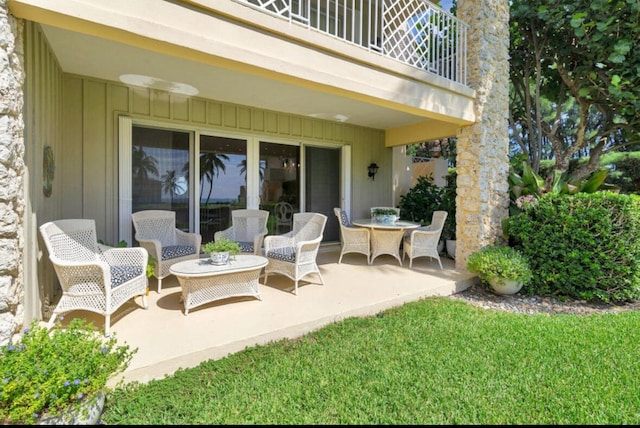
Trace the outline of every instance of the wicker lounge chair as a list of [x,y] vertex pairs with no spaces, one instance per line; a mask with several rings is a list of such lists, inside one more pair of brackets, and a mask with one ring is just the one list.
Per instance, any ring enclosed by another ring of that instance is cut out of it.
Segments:
[[316,260],[317,255],[322,238],[327,219],[325,215],[318,213],[296,213],[293,217],[293,231],[282,235],[271,235],[264,238],[265,255],[269,261],[265,269],[264,283],[266,284],[269,274],[274,273],[281,274],[294,280],[294,294],[297,295],[298,283],[300,279],[312,273],[316,273],[320,279],[320,283],[324,285]]
[[146,293],[148,285],[146,270],[149,254],[142,248],[116,248],[98,244],[97,240],[94,219],[67,219],[44,223],[39,229],[62,289],[62,295],[46,327],[51,328],[59,314],[77,310],[86,310],[105,316],[104,334],[107,338],[110,334],[110,317],[116,310],[130,299],[141,295],[143,307],[147,309]]
[[162,279],[170,275],[170,267],[174,264],[185,260],[196,259],[200,257],[201,235],[194,233],[185,232],[175,227],[175,212],[162,210],[147,210],[133,213],[132,218],[135,230],[135,238],[141,246],[147,250],[149,254],[155,261],[154,275],[157,279],[157,292],[161,293]]
[[267,227],[269,212],[265,210],[247,209],[240,209],[231,211],[232,221],[232,226],[224,230],[216,232],[213,239],[216,241],[222,237],[224,237],[239,244],[243,253],[250,253],[260,255],[262,250],[263,241],[268,232]]

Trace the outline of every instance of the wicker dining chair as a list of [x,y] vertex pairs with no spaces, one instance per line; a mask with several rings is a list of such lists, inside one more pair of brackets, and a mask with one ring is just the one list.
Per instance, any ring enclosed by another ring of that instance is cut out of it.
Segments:
[[346,212],[340,208],[334,208],[334,213],[338,219],[340,228],[341,246],[341,250],[338,262],[340,264],[344,254],[353,253],[357,253],[364,254],[367,258],[367,264],[370,264],[370,257],[371,253],[370,248],[370,232],[367,228],[355,227],[351,226],[350,221]]
[[298,285],[299,280],[308,275],[313,273],[317,274],[322,285],[324,284],[316,259],[328,217],[319,213],[295,213],[293,217],[293,230],[283,235],[270,235],[265,237],[264,244],[265,256],[269,261],[265,268],[264,283],[266,285],[269,274],[276,273],[286,276],[294,281],[294,294],[297,295]]
[[219,231],[214,234],[214,242],[223,237],[238,243],[243,253],[261,254],[264,237],[268,234],[267,224],[270,211],[253,209],[238,209],[231,212],[232,220],[232,224],[229,228]]
[[135,238],[141,247],[146,249],[155,262],[154,275],[157,279],[157,292],[161,293],[162,279],[170,275],[170,267],[177,262],[200,258],[201,241],[202,239],[200,234],[185,232],[176,228],[175,211],[155,210],[137,211],[131,215],[135,231]]
[[148,286],[148,279],[145,273],[149,254],[141,247],[126,248],[110,247],[98,243],[95,228],[95,221],[91,219],[66,219],[44,223],[39,229],[47,250],[49,259],[53,265],[62,290],[62,295],[47,324],[48,330],[52,327],[58,315],[75,310],[85,310],[105,316],[104,334],[107,338],[110,334],[110,316],[127,301],[141,295],[143,308],[147,309],[146,291]]
[[412,268],[413,259],[420,257],[428,257],[435,258],[438,262],[440,269],[443,269],[438,250],[438,246],[446,218],[448,214],[446,211],[434,211],[432,215],[432,220],[430,225],[415,229],[405,235],[403,242],[403,261],[406,254],[409,258],[409,267]]
[[274,208],[274,214],[276,219],[275,230],[277,235],[283,227],[286,233],[292,231],[292,224],[294,211],[292,205],[287,202],[281,201],[276,204]]

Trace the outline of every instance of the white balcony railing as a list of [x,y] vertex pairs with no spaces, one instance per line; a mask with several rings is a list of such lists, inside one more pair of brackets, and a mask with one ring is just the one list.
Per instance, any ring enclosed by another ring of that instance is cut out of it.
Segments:
[[316,30],[349,43],[437,75],[449,80],[466,85],[467,79],[467,25],[439,7],[425,0],[235,0],[295,24]]

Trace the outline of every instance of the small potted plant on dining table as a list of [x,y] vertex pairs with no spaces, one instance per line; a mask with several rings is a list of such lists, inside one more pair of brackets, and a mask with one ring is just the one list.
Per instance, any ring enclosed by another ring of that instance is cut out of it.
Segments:
[[217,240],[203,244],[201,249],[203,253],[209,254],[213,264],[219,265],[223,265],[227,263],[230,255],[235,256],[241,252],[241,246],[236,242],[232,241],[227,238],[222,237]]
[[481,281],[488,283],[496,294],[514,294],[520,291],[522,287],[532,279],[532,273],[527,258],[514,248],[506,246],[487,246],[472,253],[467,260],[467,271],[477,274]]
[[387,224],[391,224],[396,222],[398,218],[396,209],[391,208],[376,208],[372,210],[372,217],[373,221],[380,223]]

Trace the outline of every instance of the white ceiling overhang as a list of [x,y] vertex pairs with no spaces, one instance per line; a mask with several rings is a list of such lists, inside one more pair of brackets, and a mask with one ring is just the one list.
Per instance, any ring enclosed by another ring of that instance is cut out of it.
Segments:
[[[176,84],[195,89],[199,97],[385,130],[394,137],[387,145],[399,145],[414,141],[403,141],[403,130],[414,130],[406,136],[412,140],[427,128],[433,136],[473,123],[473,91],[469,89],[315,32],[282,26],[281,21],[248,8],[241,14],[256,23],[252,27],[224,16],[187,8],[177,2],[114,0],[106,3],[95,0],[67,0],[63,2],[50,2],[43,0],[11,0],[9,4],[16,15],[41,23],[45,34],[64,72],[116,81],[127,75],[147,76],[149,85],[156,85],[160,89],[176,90]],[[226,13],[240,13],[238,3],[225,1]],[[264,31],[263,25],[271,26],[273,32]],[[288,30],[286,38],[280,33]]]

